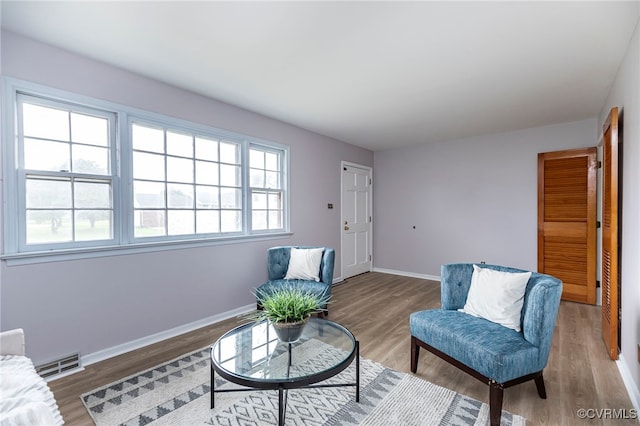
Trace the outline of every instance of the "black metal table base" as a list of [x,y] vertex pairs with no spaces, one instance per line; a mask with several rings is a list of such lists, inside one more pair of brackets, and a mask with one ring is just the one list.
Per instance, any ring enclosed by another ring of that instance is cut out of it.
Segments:
[[[303,384],[299,385],[295,383],[280,383],[273,387],[265,388],[255,388],[251,387],[231,389],[215,390],[215,370],[211,364],[211,409],[215,408],[215,393],[236,392],[261,390],[278,390],[278,426],[284,426],[286,413],[287,398],[288,390],[293,389],[303,389],[356,386],[355,402],[359,403],[360,397],[360,376],[359,343],[356,339],[355,345],[356,375],[356,383],[324,384]],[[291,348],[291,344],[289,344],[289,351]]]

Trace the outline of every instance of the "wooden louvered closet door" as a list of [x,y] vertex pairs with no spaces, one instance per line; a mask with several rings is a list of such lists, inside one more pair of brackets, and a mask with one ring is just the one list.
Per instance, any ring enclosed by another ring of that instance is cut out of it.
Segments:
[[602,335],[610,357],[614,360],[618,359],[618,352],[619,340],[618,336],[619,324],[619,291],[618,264],[619,254],[618,179],[618,109],[613,107],[603,127],[603,176],[602,247]]
[[555,276],[563,281],[563,300],[594,304],[596,300],[596,196],[597,174],[597,151],[595,147],[538,154],[538,271]]

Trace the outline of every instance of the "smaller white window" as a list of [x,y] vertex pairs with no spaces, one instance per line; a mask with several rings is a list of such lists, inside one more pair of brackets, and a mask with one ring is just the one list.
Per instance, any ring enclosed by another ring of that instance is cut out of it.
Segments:
[[251,217],[252,231],[271,231],[284,229],[284,180],[283,167],[284,157],[283,152],[269,148],[252,145],[249,150],[249,163],[251,202]]

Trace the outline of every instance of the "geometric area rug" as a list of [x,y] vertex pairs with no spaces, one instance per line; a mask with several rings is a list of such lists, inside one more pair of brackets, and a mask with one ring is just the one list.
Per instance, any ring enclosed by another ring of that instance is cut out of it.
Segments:
[[[215,393],[215,409],[210,410],[210,348],[206,347],[84,394],[80,398],[97,426],[133,425],[172,426],[193,425],[257,426],[278,425],[278,392],[274,390],[251,390],[240,392]],[[360,403],[355,403],[355,388],[349,387],[299,389],[289,391],[285,425],[307,426],[322,425],[334,426],[445,425],[489,425],[489,408],[486,404],[412,375],[387,368],[379,363],[360,357]],[[355,381],[355,362],[346,369],[326,382],[342,383]],[[501,424],[505,426],[525,426],[526,419],[503,410]],[[216,374],[216,389],[226,388],[233,389],[239,386],[228,382]],[[325,355],[319,352],[309,354],[310,359],[316,361]],[[318,350],[316,346],[309,347],[310,351]]]

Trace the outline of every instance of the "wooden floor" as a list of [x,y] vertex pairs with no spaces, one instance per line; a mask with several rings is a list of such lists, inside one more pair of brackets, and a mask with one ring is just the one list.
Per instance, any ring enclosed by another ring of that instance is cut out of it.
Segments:
[[[637,420],[618,420],[606,419],[580,420],[576,413],[579,408],[592,409],[626,409],[628,413],[633,408],[615,363],[609,359],[600,337],[600,307],[562,301],[549,363],[544,373],[548,399],[543,400],[538,397],[534,383],[529,382],[505,390],[503,409],[527,417],[529,425],[624,424],[637,424]],[[360,342],[361,356],[374,360],[394,369],[409,372],[410,344],[408,317],[410,313],[419,310],[440,307],[439,282],[373,272],[347,279],[334,287],[329,318],[342,324],[352,331]],[[231,319],[86,367],[84,371],[48,383],[55,395],[67,425],[91,425],[92,421],[81,402],[80,395],[87,391],[213,343],[222,334],[239,323],[236,319]],[[417,375],[427,380],[488,403],[488,386],[423,350],[420,355]],[[423,400],[417,394],[416,404],[429,404]]]

